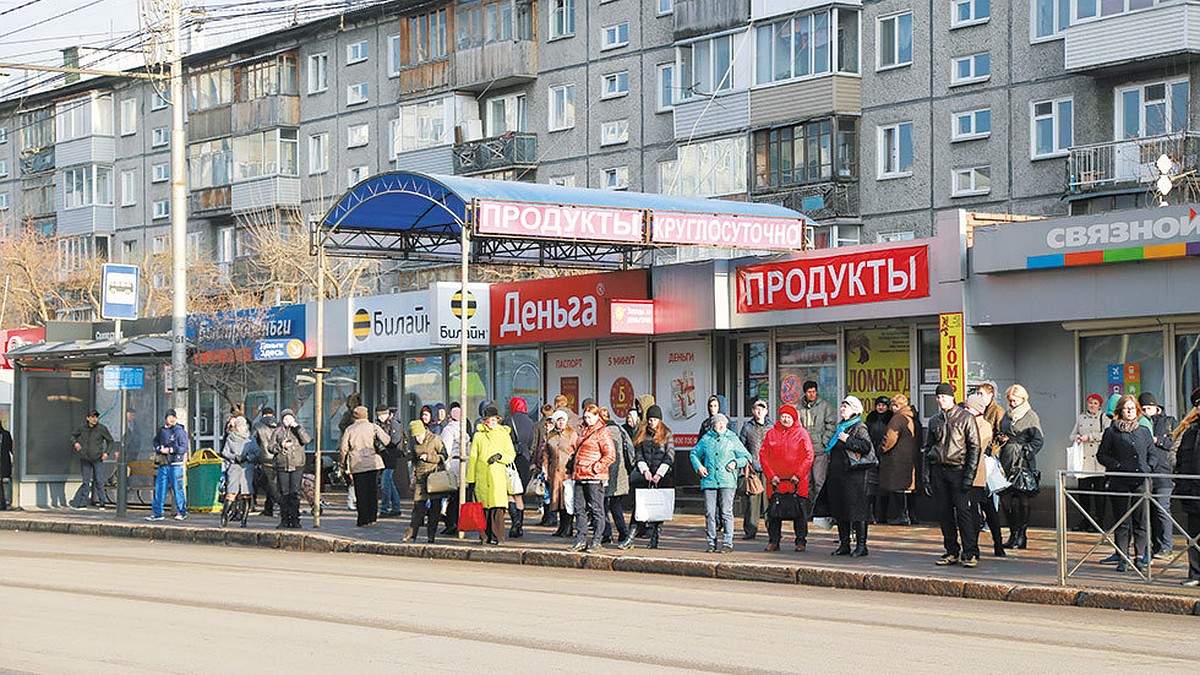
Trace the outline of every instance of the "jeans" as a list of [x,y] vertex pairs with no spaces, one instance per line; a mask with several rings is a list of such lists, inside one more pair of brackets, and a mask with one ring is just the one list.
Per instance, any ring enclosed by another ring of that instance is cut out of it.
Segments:
[[735,488],[716,488],[704,489],[706,533],[708,543],[713,546],[718,546],[716,527],[717,527],[718,507],[720,511],[720,517],[724,525],[724,529],[720,545],[729,548],[733,548],[734,534],[734,522],[733,503]]
[[104,505],[108,500],[104,488],[103,467],[103,460],[99,459],[93,460],[88,460],[80,458],[80,462],[82,482],[74,501],[76,506],[88,506],[90,496],[90,503],[94,505]]
[[399,514],[401,510],[401,498],[394,480],[395,469],[384,468],[382,472],[381,477],[381,513],[385,515]]
[[614,524],[616,528],[618,541],[625,539],[628,533],[622,501],[623,497],[617,496],[605,497],[606,514],[603,538],[607,539],[612,537]]
[[979,557],[977,509],[974,504],[973,490],[963,488],[963,468],[938,464],[934,464],[931,468],[932,489],[943,537],[945,552],[950,555],[961,556],[966,559],[974,559]]
[[601,542],[605,517],[604,502],[605,484],[601,481],[576,481],[574,498],[576,531],[576,543],[588,543],[589,522],[591,527],[591,545],[598,547]]
[[173,489],[174,502],[177,515],[187,515],[186,498],[183,481],[184,467],[181,463],[165,466],[161,466],[157,468],[155,483],[155,491],[152,503],[152,514],[156,517],[163,517],[164,505],[168,489]]

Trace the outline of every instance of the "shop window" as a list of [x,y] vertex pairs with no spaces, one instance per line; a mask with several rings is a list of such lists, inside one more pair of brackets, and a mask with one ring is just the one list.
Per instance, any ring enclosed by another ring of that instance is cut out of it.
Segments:
[[836,409],[840,399],[838,384],[838,344],[833,341],[782,341],[777,344],[777,401],[781,404],[797,405],[803,396],[803,382],[810,380],[817,381],[819,394],[824,398]]
[[1106,398],[1113,393],[1139,395],[1146,390],[1158,396],[1164,396],[1164,341],[1162,332],[1149,332],[1080,337],[1079,341],[1080,367],[1082,378],[1082,397],[1093,392]]
[[[744,397],[742,409],[743,414],[748,417],[752,415],[752,405],[756,399],[761,398],[768,402],[769,409],[773,410],[771,393],[769,351],[769,343],[765,341],[753,341],[743,343]],[[771,418],[775,419],[775,414],[771,413]]]
[[919,351],[918,356],[918,362],[920,378],[918,388],[918,397],[914,407],[922,419],[927,419],[938,410],[935,391],[941,379],[940,362],[940,337],[937,330],[932,328],[918,330]]
[[[489,389],[490,375],[488,353],[472,353],[468,355],[467,401],[463,403],[464,411],[464,416],[474,421],[478,416],[480,403],[491,398]],[[448,392],[452,400],[459,400],[461,390],[459,366],[459,356],[455,353],[450,356],[449,363]]]
[[[353,365],[331,365],[329,373],[324,376],[323,394],[324,410],[322,437],[322,452],[324,456],[336,455],[341,433],[338,425],[346,409],[347,398],[353,393],[361,392],[358,367]],[[305,429],[315,433],[314,394],[315,380],[312,374],[304,372],[307,366],[299,364],[286,364],[283,371],[282,398],[276,409],[290,408],[296,412],[297,420]],[[315,452],[315,441],[307,447]],[[248,404],[247,411],[248,417],[251,409]]]
[[[507,402],[514,396],[524,399],[531,416],[537,417],[536,411],[541,407],[541,375],[539,350],[535,348],[527,349],[499,350],[495,354],[496,374],[496,399],[502,411],[506,411]],[[451,399],[456,397],[455,391],[450,391]]]
[[[1196,333],[1176,335],[1176,370],[1179,382],[1175,410],[1177,417],[1182,418],[1191,408],[1188,398],[1191,392],[1200,386],[1200,334]],[[1171,401],[1164,401],[1164,405],[1170,405]]]
[[400,413],[405,420],[419,419],[419,411],[423,405],[434,405],[442,400],[445,391],[444,358],[438,354],[430,356],[416,356],[403,358],[403,401]]

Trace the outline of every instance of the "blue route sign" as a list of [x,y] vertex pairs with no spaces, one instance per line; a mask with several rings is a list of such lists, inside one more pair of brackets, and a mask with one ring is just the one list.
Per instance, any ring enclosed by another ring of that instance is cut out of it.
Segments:
[[144,388],[145,380],[145,368],[138,366],[109,366],[103,368],[103,386],[106,391],[140,390]]

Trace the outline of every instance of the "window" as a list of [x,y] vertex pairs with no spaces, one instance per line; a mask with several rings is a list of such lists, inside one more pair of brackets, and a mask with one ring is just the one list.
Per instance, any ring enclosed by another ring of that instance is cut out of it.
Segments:
[[369,83],[364,82],[353,84],[348,86],[347,105],[354,105],[366,103],[369,97]]
[[672,62],[657,65],[657,112],[664,112],[672,109],[676,101],[676,84],[675,80],[676,64]]
[[131,206],[137,203],[137,170],[126,170],[121,173],[120,185],[121,201],[121,206]]
[[1082,20],[1113,16],[1137,10],[1144,9],[1165,1],[1164,0],[1076,0],[1075,4],[1076,12],[1076,19]]
[[7,159],[0,159],[0,178],[7,177],[9,176],[9,167]]
[[673,13],[674,0],[657,0],[657,12],[659,16],[665,15]]
[[558,186],[569,187],[576,187],[576,178],[574,174],[568,175],[552,177],[549,180],[549,184]]
[[[836,72],[858,73],[858,11],[842,8],[801,15],[781,21],[760,25],[756,29],[756,83],[761,84]],[[831,35],[831,30],[836,27],[836,40]]]
[[235,242],[235,228],[231,226],[217,228],[216,255],[216,261],[220,264],[226,264],[230,263],[234,260]]
[[169,180],[170,176],[168,163],[160,163],[152,165],[152,174],[151,183],[161,183]]
[[951,24],[952,28],[962,27],[986,23],[990,16],[990,0],[952,0],[952,15]]
[[952,141],[964,141],[985,138],[989,137],[991,132],[991,112],[990,108],[961,112],[953,114]]
[[194,261],[198,260],[203,256],[204,252],[205,237],[203,232],[187,232],[187,255],[189,260]]
[[442,59],[447,56],[447,9],[442,9],[430,13],[408,17],[407,24],[409,49],[406,58],[406,64],[411,66],[430,61]]
[[0,210],[7,211],[9,208],[9,193],[5,192],[0,194]]
[[614,98],[627,95],[629,90],[629,78],[628,71],[621,71],[621,72],[604,75],[603,82],[602,98]]
[[734,87],[732,66],[733,58],[733,37],[728,35],[708,40],[703,40],[679,47],[682,89],[681,98],[686,100],[694,95],[706,96],[717,92],[730,90]]
[[618,191],[628,189],[628,166],[621,166],[617,167],[609,168],[603,170],[603,189]]
[[1031,137],[1031,158],[1036,159],[1049,157],[1064,156],[1073,144],[1073,100],[1068,98],[1053,100],[1032,102]]
[[856,120],[848,118],[838,120],[830,119],[818,120],[780,128],[755,132],[755,188],[766,188],[831,180],[834,176],[853,177],[856,173]]
[[886,243],[893,242],[910,241],[915,239],[915,233],[912,231],[893,231],[895,232],[877,233],[876,238],[876,243]]
[[[478,48],[486,44],[500,43],[533,39],[533,20],[531,3],[523,2],[515,3],[510,0],[488,0],[484,2],[471,0],[460,3],[455,15],[457,49],[462,50]],[[514,8],[517,15],[514,21]]]
[[189,97],[189,111],[195,111],[208,109],[228,104],[232,101],[233,88],[231,70],[226,68],[191,74],[187,81]]
[[951,86],[975,83],[985,81],[990,78],[990,55],[988,52],[952,59]]
[[347,148],[363,147],[369,143],[369,124],[362,124],[352,125],[347,128],[348,135],[347,142]]
[[659,163],[659,181],[660,191],[665,194],[688,196],[712,196],[745,193],[747,183],[747,140],[745,136],[717,139],[680,146],[677,152],[678,160]]
[[625,46],[629,44],[629,22],[623,22],[615,25],[608,26],[603,29],[603,39],[601,49],[604,50],[617,48]]
[[8,141],[8,126],[0,126],[0,144],[6,144]]
[[120,124],[120,132],[122,136],[135,134],[137,130],[137,100],[133,98],[122,99],[120,106],[120,113],[121,117]]
[[400,39],[400,35],[390,35],[388,38],[388,77],[398,77],[400,70],[402,53]]
[[108,167],[89,166],[68,169],[61,174],[63,193],[63,209],[70,209],[97,205],[113,205],[112,169]]
[[168,236],[164,235],[153,236],[151,243],[151,255],[161,255],[167,253],[169,250],[169,241]]
[[308,84],[308,93],[312,94],[326,91],[328,86],[328,53],[310,55],[308,62],[308,72],[307,76]]
[[227,185],[231,184],[233,160],[232,138],[220,138],[191,144],[188,148],[188,182],[190,190],[203,189]]
[[[157,200],[153,202],[153,208],[152,219],[164,219],[170,217],[170,204],[169,200]],[[156,244],[159,238],[155,238]],[[164,240],[165,240],[165,237],[160,238]],[[164,244],[163,248],[166,248]]]
[[281,128],[235,137],[232,144],[234,173],[234,180],[243,180],[257,177],[278,175],[291,176],[297,175],[297,156],[298,134],[296,129]]
[[104,236],[94,237],[90,235],[82,236],[63,237],[58,240],[58,266],[60,274],[64,274],[82,269],[97,258],[106,259],[108,250],[108,237]]
[[239,84],[238,100],[247,101],[273,95],[296,95],[298,91],[297,57],[293,54],[282,54],[275,57],[246,65],[241,68],[242,75]]
[[910,65],[913,57],[912,38],[912,29],[913,17],[912,12],[901,14],[878,19],[877,56],[877,69],[884,69]]
[[486,103],[486,136],[495,137],[510,132],[524,132],[526,128],[526,99],[524,94],[492,98]]
[[550,5],[551,18],[550,23],[550,39],[573,36],[575,32],[575,0],[551,0]]
[[878,171],[880,178],[891,178],[911,175],[913,162],[913,131],[911,122],[879,127],[879,145],[878,149],[879,163]]
[[953,175],[952,197],[983,195],[990,192],[990,167],[983,166],[954,170]]
[[629,126],[628,119],[621,119],[602,123],[600,143],[601,146],[627,143],[629,139]]
[[394,148],[394,153],[407,152],[447,144],[453,141],[454,117],[454,99],[445,97],[400,106],[400,116],[397,125],[398,132]]
[[1032,41],[1042,40],[1061,36],[1063,30],[1069,26],[1071,18],[1071,0],[1032,0],[1033,4],[1031,33]]
[[139,258],[139,242],[136,240],[126,240],[121,243],[122,253],[122,261],[127,264],[135,264],[141,262]]
[[308,150],[308,163],[310,175],[322,173],[328,170],[328,133],[309,135]]
[[56,189],[56,176],[50,172],[25,178],[22,182],[22,200],[23,211],[26,216],[35,217],[54,214],[57,208],[56,199],[58,193]]
[[367,60],[369,55],[368,42],[365,40],[347,45],[347,58],[346,56],[347,65],[363,62]]
[[55,114],[57,137],[59,142],[95,135],[113,135],[113,111],[112,98],[108,96],[92,97],[88,96],[57,104]]
[[1189,100],[1189,85],[1187,79],[1170,82],[1160,82],[1116,90],[1116,100],[1118,128],[1117,139],[1147,137],[1182,131],[1187,125],[1187,116]]
[[575,86],[570,84],[549,87],[550,108],[549,113],[549,131],[558,131],[573,128],[575,124]]
[[349,168],[347,172],[347,187],[351,187],[364,180],[370,175],[368,165],[362,165]]
[[153,128],[151,146],[156,148],[168,145],[170,141],[170,129],[166,127]]
[[155,111],[164,109],[168,107],[169,103],[164,92],[155,91],[152,95],[151,111]]

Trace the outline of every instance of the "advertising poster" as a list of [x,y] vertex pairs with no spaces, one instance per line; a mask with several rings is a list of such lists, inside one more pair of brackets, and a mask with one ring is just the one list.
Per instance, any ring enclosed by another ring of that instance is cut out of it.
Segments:
[[778,343],[778,401],[782,404],[796,405],[803,395],[803,382],[810,380],[817,382],[819,395],[825,398],[836,410],[838,403],[838,382],[837,378],[838,354],[836,342],[816,341],[790,341]]
[[486,346],[490,344],[490,290],[488,284],[478,283],[468,283],[466,304],[463,302],[461,284],[457,282],[438,282],[430,289],[429,326],[429,334],[430,344],[445,345],[459,345],[461,338],[462,313],[466,311],[468,322],[468,345]]
[[712,381],[710,357],[710,349],[706,340],[691,340],[675,342],[660,342],[655,345],[655,398],[664,415],[664,420],[674,433],[676,449],[692,448],[696,443],[700,425],[707,416],[705,402],[711,393]]
[[351,353],[377,353],[425,348],[430,345],[430,318],[428,308],[429,292],[422,290],[379,296],[372,296],[352,299],[349,305],[351,338],[349,343]]
[[619,421],[633,408],[636,396],[650,393],[649,380],[649,362],[648,351],[645,346],[633,346],[624,348],[599,349],[597,368],[599,374],[597,392],[599,405],[608,407],[612,419]]
[[879,396],[890,397],[901,393],[908,395],[911,390],[910,373],[910,333],[907,327],[865,330],[847,330],[845,334],[846,348],[847,392],[863,400],[866,408],[870,409],[874,399]]
[[567,396],[569,409],[576,413],[581,413],[580,405],[583,399],[595,396],[593,353],[589,350],[572,350],[568,351],[547,352],[545,356],[546,362],[546,399],[552,401],[559,393]]
[[963,312],[939,314],[939,332],[940,366],[942,381],[949,383],[954,387],[956,400],[964,400],[966,392],[966,375],[963,339],[964,335]]

